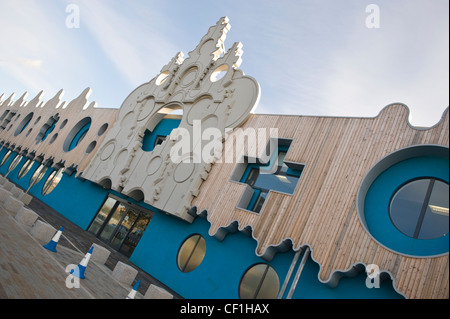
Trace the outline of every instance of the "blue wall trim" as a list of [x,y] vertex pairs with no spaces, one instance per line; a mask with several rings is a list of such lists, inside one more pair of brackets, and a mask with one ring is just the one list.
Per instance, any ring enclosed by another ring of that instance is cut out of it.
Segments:
[[449,163],[448,158],[427,156],[423,156],[406,160],[398,163],[392,166],[379,175],[374,181],[367,192],[365,200],[364,213],[368,229],[372,236],[376,238],[381,243],[394,251],[413,256],[432,256],[449,252],[449,234],[440,238],[425,240],[411,238],[400,232],[391,221],[389,215],[389,203],[392,196],[399,187],[406,182],[421,177],[434,177],[449,182]]

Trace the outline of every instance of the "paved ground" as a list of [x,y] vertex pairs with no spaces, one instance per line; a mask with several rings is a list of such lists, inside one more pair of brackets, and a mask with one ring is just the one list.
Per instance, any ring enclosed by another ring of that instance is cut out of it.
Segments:
[[125,299],[132,287],[120,283],[112,277],[112,271],[119,260],[129,264],[139,272],[133,284],[138,280],[142,281],[136,299],[142,298],[150,284],[162,287],[172,293],[176,299],[181,297],[148,274],[129,262],[127,258],[110,248],[111,254],[104,266],[90,260],[85,273],[86,279],[80,280],[80,288],[68,288],[65,281],[73,285],[73,280],[68,279],[69,273],[65,271],[69,264],[78,265],[93,243],[107,247],[94,236],[84,231],[36,199],[27,206],[41,216],[40,218],[50,224],[57,229],[64,225],[63,235],[57,245],[57,253],[51,252],[42,247],[45,243],[40,242],[30,234],[30,228],[16,221],[12,214],[8,212],[0,205],[0,237],[2,241],[0,248],[0,298],[21,299],[45,299],[49,298],[68,299],[86,299],[91,298],[112,299]]

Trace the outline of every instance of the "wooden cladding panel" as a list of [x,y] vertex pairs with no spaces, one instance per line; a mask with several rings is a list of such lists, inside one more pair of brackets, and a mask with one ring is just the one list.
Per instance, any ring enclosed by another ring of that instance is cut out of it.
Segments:
[[[36,156],[43,155],[44,159],[53,158],[53,163],[63,162],[66,168],[72,166],[77,166],[77,171],[82,172],[87,166],[101,144],[108,130],[112,127],[119,109],[95,108],[93,103],[88,102],[87,97],[90,93],[89,88],[82,92],[80,96],[68,103],[61,102],[62,90],[45,103],[40,100],[41,93],[27,103],[23,96],[14,102],[7,100],[0,104],[0,117],[4,112],[15,113],[11,121],[4,129],[0,130],[0,141],[17,151],[19,146],[21,151],[27,150],[28,154],[34,151]],[[72,129],[85,118],[91,118],[90,127],[85,136],[76,147],[69,151],[65,151],[63,147],[67,137],[72,137]],[[37,137],[47,129],[46,125],[53,118],[58,119],[54,128],[43,141]],[[33,117],[21,133],[16,133],[24,118],[29,115]],[[106,124],[107,128],[102,134],[98,134],[101,127]],[[89,146],[91,152],[86,152]]]
[[355,118],[261,115],[252,115],[242,128],[278,128],[278,137],[294,139],[285,160],[306,164],[293,196],[271,191],[259,215],[236,207],[246,186],[229,180],[237,164],[227,163],[215,163],[206,181],[202,184],[199,196],[192,203],[199,211],[207,210],[211,236],[215,234],[219,228],[226,227],[234,221],[238,222],[240,230],[249,225],[253,230],[253,237],[258,241],[257,252],[261,256],[270,246],[276,246],[287,239],[292,239],[295,251],[305,244],[312,247],[312,257],[321,265],[319,277],[324,282],[328,281],[335,270],[347,270],[356,264],[377,264],[381,271],[391,274],[396,289],[410,298],[449,298],[448,255],[432,258],[413,258],[397,254],[381,246],[371,238],[360,223],[355,205],[357,192],[363,178],[371,167],[391,152],[415,144],[432,144],[449,145],[449,122],[447,109],[439,123],[428,129],[413,128],[408,122],[409,111],[404,105],[394,104],[384,108],[376,118]]

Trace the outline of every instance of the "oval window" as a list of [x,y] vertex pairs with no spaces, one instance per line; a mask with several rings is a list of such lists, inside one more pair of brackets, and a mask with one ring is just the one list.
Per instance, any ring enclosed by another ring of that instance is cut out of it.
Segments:
[[22,158],[22,156],[17,155],[14,159],[10,165],[8,169],[8,173],[9,172],[15,169],[15,168],[18,164]]
[[186,239],[181,246],[178,252],[177,259],[177,263],[178,267],[181,271],[186,273],[192,271],[198,267],[202,262],[206,252],[206,243],[204,238],[200,234],[195,234]]
[[167,80],[170,73],[169,71],[165,71],[160,74],[159,75],[156,80],[155,84],[158,86],[161,85]]
[[48,168],[48,167],[42,164],[36,169],[36,170],[33,174],[30,180],[30,183],[29,188],[30,188],[39,182],[43,177]]
[[33,163],[33,160],[29,159],[28,159],[22,167],[20,171],[19,170],[18,178],[20,179],[24,177],[27,174],[31,167]]
[[43,187],[42,192],[43,196],[47,195],[54,190],[54,189],[59,183],[63,175],[63,173],[64,167],[61,167],[60,169],[56,171],[56,170],[51,173],[47,179]]
[[91,125],[91,119],[90,117],[86,117],[78,122],[71,130],[68,134],[64,142],[63,147],[64,152],[68,152],[75,148],[84,138],[89,130],[89,129]]
[[98,136],[100,136],[106,131],[108,127],[108,123],[104,123],[99,129],[97,133]]
[[16,136],[23,132],[23,130],[27,127],[31,120],[34,114],[31,112],[24,118],[18,126],[14,134],[14,136]]
[[8,160],[12,153],[11,154],[11,150],[8,150],[8,151],[5,155],[0,163],[0,167],[1,166]]
[[277,274],[275,270],[270,265],[263,263],[257,264],[251,267],[246,271],[241,280],[239,287],[239,297],[242,299],[272,299],[276,298],[279,290],[279,279]]
[[210,80],[212,82],[215,82],[223,78],[226,74],[228,70],[228,65],[224,64],[219,66],[211,73]]

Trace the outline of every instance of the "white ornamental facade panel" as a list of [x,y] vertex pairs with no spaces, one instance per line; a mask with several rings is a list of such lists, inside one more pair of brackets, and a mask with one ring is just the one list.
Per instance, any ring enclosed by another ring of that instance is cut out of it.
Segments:
[[[258,103],[260,92],[259,83],[238,69],[241,63],[242,43],[236,43],[225,52],[224,41],[230,26],[225,16],[211,27],[195,49],[184,60],[181,52],[162,68],[160,74],[150,81],[139,86],[125,99],[118,113],[116,122],[107,135],[98,151],[84,172],[83,177],[155,207],[190,222],[195,218],[188,213],[193,198],[198,195],[199,188],[218,156],[213,151],[203,152],[205,144],[212,145],[215,139],[221,146],[226,131],[239,126],[245,122]],[[182,110],[181,122],[163,142],[150,151],[142,150],[143,140],[146,131],[152,132],[161,120],[175,110]],[[203,140],[211,128],[220,133]]]

